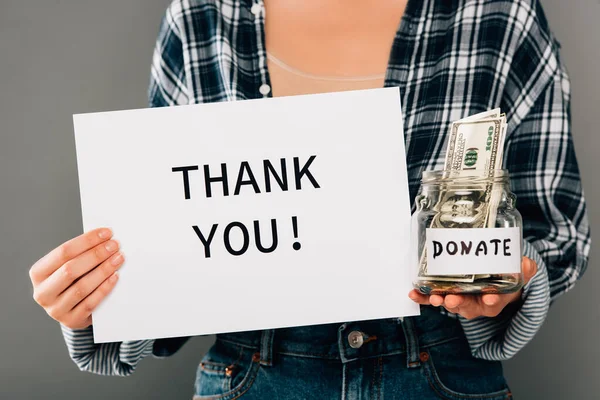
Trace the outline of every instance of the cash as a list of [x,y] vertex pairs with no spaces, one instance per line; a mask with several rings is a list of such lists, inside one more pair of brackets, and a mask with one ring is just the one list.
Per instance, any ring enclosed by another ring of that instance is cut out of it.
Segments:
[[[462,171],[461,175],[465,176],[470,170],[473,177],[493,177],[496,170],[502,169],[502,164],[507,123],[505,114],[504,116],[499,108],[471,116],[453,123],[446,154],[445,165],[452,177],[452,171]],[[484,209],[479,215],[484,217],[483,224],[472,225],[469,227],[494,227],[497,213],[497,209],[503,190],[488,183],[482,186],[483,196],[477,200],[484,203]],[[442,199],[442,205],[447,200]]]
[[[496,219],[498,205],[502,195],[502,188],[498,189],[488,182],[474,185],[463,191],[451,188],[452,176],[457,176],[459,171],[461,177],[468,176],[485,178],[494,176],[495,170],[501,169],[506,131],[506,116],[497,108],[453,122],[451,126],[444,165],[446,176],[449,180],[450,184],[440,188],[439,200],[433,209],[437,212],[431,223],[430,228],[475,228],[494,227]],[[479,279],[489,278],[491,275],[427,276],[427,256],[425,246],[421,253],[418,277],[422,280],[471,283]]]

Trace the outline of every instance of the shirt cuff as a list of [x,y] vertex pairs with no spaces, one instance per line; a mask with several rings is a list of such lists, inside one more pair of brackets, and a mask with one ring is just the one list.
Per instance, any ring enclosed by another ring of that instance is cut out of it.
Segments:
[[506,360],[511,358],[529,342],[539,330],[546,318],[550,304],[550,289],[548,273],[546,266],[539,254],[530,243],[524,240],[524,255],[537,263],[537,271],[535,275],[524,287],[522,291],[520,307],[516,310],[508,306],[499,316],[493,318],[487,317],[481,317],[469,320],[461,316],[459,318],[474,357],[489,360]]
[[98,344],[94,343],[93,332],[92,326],[82,329],[71,329],[61,324],[62,331],[69,354],[71,358],[80,370],[102,375],[127,376],[133,373],[138,363],[144,358],[152,353],[154,340],[145,340],[125,342],[105,343]]

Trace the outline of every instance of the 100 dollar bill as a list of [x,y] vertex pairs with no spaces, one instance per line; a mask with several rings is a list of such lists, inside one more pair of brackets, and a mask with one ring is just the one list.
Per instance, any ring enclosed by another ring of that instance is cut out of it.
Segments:
[[445,169],[448,171],[474,171],[473,176],[493,176],[494,170],[499,169],[503,161],[499,156],[503,145],[502,141],[503,123],[502,118],[494,118],[479,121],[459,122],[453,123],[450,138],[450,143],[448,147]]

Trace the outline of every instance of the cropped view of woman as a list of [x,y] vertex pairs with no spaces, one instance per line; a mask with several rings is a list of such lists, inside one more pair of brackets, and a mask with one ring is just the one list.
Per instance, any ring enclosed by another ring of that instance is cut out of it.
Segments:
[[[414,291],[405,294],[421,305],[421,316],[220,334],[198,366],[193,399],[508,399],[513,397],[503,374],[501,362],[514,356],[538,333],[553,301],[575,285],[586,269],[591,237],[570,128],[570,82],[539,0],[380,0],[376,1],[176,0],[164,14],[150,70],[149,106],[160,107],[388,87],[400,87],[411,203],[416,196],[423,170],[442,169],[451,121],[498,107],[506,113],[508,125],[503,164],[510,173],[518,208],[523,217],[523,274],[526,284],[519,292],[507,294],[427,296]],[[61,245],[39,260],[30,270],[35,299],[61,326],[71,357],[81,370],[108,375],[130,375],[145,356],[167,357],[180,350],[188,338],[94,344],[91,313],[118,283],[118,271],[127,256],[119,251],[119,232],[101,226]],[[357,301],[371,301],[376,308],[378,299],[364,299],[356,292]]]

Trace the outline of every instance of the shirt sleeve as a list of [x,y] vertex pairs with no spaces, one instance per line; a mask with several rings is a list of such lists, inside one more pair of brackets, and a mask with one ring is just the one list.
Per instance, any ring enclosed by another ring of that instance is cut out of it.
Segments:
[[174,1],[168,9],[162,21],[152,60],[148,97],[150,107],[158,107],[182,105],[190,102],[189,90],[187,84],[188,80],[186,76],[185,59],[183,44],[185,36],[181,27],[183,12],[181,2]]
[[510,119],[505,154],[505,166],[510,172],[512,191],[517,195],[517,208],[523,216],[524,255],[537,262],[538,272],[523,290],[520,303],[509,306],[496,318],[481,317],[471,320],[459,317],[474,356],[490,360],[503,360],[511,358],[533,338],[543,324],[551,304],[557,297],[571,289],[586,269],[590,248],[590,232],[582,186],[571,133],[570,114],[570,81],[558,53],[559,46],[550,33],[542,10],[536,1],[531,12],[530,27],[514,54],[511,69],[507,76],[503,107]]
[[126,376],[132,374],[140,360],[151,354],[153,348],[154,340],[150,340],[95,344],[93,337],[93,326],[83,329],[71,329],[61,325],[63,334],[68,350],[70,356],[80,370],[102,375],[107,375]]
[[[71,329],[61,325],[62,331],[70,357],[81,370],[102,375],[111,375],[126,376],[131,374],[142,359],[150,355],[157,357],[166,357],[173,354],[181,348],[189,338],[176,338],[95,344],[93,337],[93,326],[83,329]],[[186,84],[183,49],[181,32],[176,22],[181,14],[180,2],[173,2],[162,19],[161,25],[152,60],[150,83],[148,93],[150,107],[174,106],[188,103],[188,92]]]

